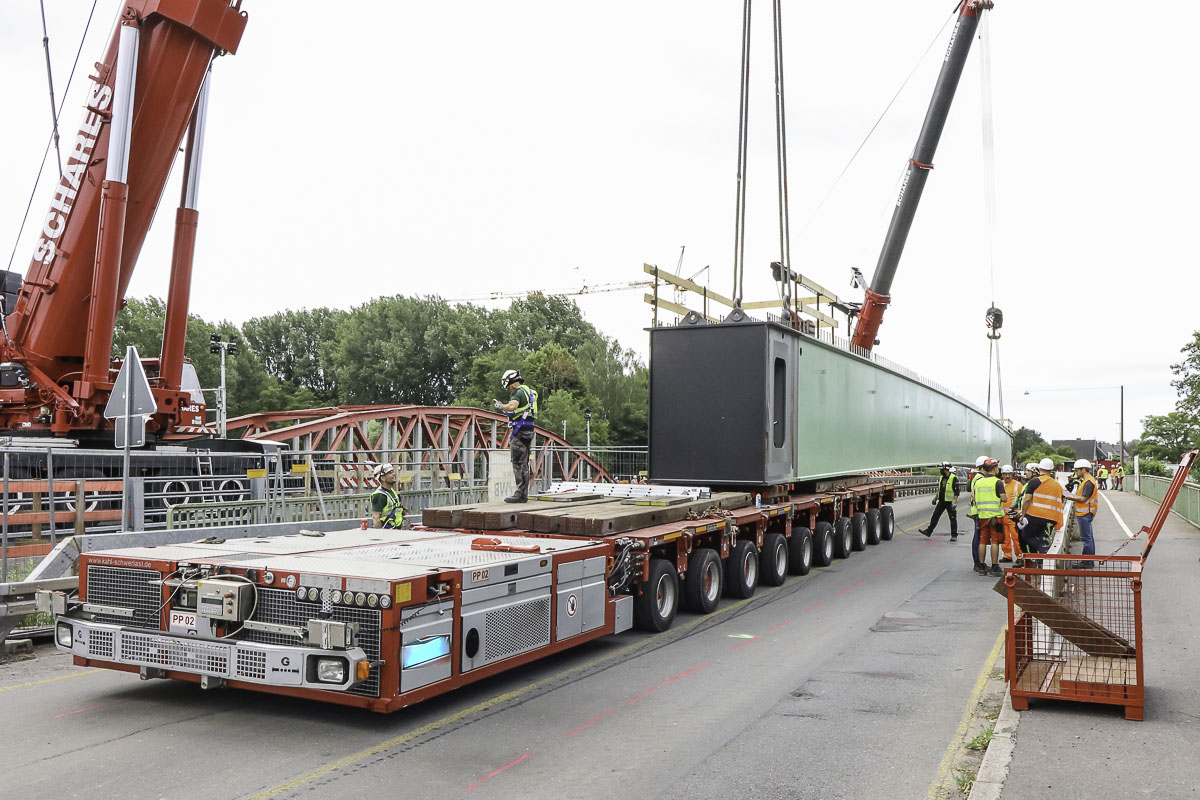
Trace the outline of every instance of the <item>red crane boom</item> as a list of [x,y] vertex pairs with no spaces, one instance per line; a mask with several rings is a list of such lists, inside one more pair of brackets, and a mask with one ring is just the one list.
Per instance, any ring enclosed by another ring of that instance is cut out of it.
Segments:
[[236,51],[247,21],[238,1],[232,6],[228,0],[127,0],[104,56],[93,69],[83,120],[65,152],[67,156],[28,269],[8,318],[0,351],[4,370],[0,388],[0,430],[50,432],[57,435],[103,430],[108,424],[101,414],[113,386],[112,329],[179,147],[188,131],[183,196],[178,210],[162,356],[146,361],[159,409],[149,427],[161,435],[181,426],[204,425],[204,409],[181,384],[193,247],[198,216],[195,205],[208,72],[215,56]]

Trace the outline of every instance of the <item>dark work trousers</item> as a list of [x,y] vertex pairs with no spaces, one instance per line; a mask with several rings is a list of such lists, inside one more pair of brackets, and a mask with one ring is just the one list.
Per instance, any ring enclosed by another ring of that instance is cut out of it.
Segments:
[[1045,553],[1048,549],[1050,539],[1048,533],[1053,530],[1053,522],[1046,519],[1029,516],[1027,526],[1019,532],[1019,541],[1022,547],[1022,551],[1026,553]]
[[516,485],[515,496],[527,500],[531,473],[530,456],[533,441],[534,431],[531,427],[523,427],[520,431],[513,434],[510,445],[512,465]]
[[972,557],[974,565],[980,565],[979,554],[980,530],[980,521],[977,516],[972,518],[974,525],[974,529],[972,541]]
[[956,537],[957,533],[957,516],[956,505],[954,501],[949,501],[941,500],[937,504],[931,518],[927,529],[933,531],[936,527],[944,511],[947,515],[949,520],[951,535]]

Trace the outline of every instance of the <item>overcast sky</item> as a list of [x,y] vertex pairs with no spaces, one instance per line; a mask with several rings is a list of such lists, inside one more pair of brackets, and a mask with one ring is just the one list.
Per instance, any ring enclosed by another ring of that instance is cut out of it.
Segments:
[[[446,298],[644,280],[643,261],[673,270],[685,244],[682,272],[731,294],[741,2],[700,1],[456,3],[244,1],[250,19],[239,53],[216,61],[200,199],[201,218],[191,309],[207,319],[240,321],[284,309],[327,305],[346,309],[383,294],[436,294]],[[988,379],[984,313],[993,299],[1006,312],[1001,349],[1005,415],[1052,438],[1118,439],[1119,385],[1125,385],[1125,437],[1137,436],[1141,417],[1173,409],[1170,366],[1199,324],[1190,299],[1200,295],[1195,100],[1197,6],[1095,2],[1084,7],[1000,0],[983,29],[990,37],[998,211],[992,274],[986,235],[980,41],[976,41],[892,290],[877,351],[985,405]],[[851,301],[850,266],[873,272],[905,161],[914,144],[950,33],[948,0],[879,0],[818,4],[784,1],[784,24],[794,268]],[[8,261],[50,128],[40,15],[35,0],[0,0],[0,69],[7,79],[0,139],[0,268]],[[746,300],[772,298],[768,263],[778,258],[770,2],[754,6]],[[589,320],[646,358],[650,310],[638,289],[579,299]],[[91,4],[82,0],[45,0],[56,91],[61,99]],[[129,292],[165,297],[177,185],[173,179]],[[120,2],[100,0],[60,125],[69,134],[79,123],[87,67],[101,56]],[[890,98],[936,39],[907,87],[826,204],[817,207]],[[12,264],[24,272],[51,190],[44,181]]]

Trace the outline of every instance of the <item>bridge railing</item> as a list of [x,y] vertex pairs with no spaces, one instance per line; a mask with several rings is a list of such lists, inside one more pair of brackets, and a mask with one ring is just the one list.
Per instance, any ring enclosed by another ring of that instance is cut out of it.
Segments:
[[[1186,482],[1182,486],[1171,511],[1196,527],[1200,527],[1200,483]],[[1139,494],[1160,504],[1164,498],[1171,479],[1163,477],[1140,475],[1135,483],[1131,476],[1126,477],[1125,484]]]

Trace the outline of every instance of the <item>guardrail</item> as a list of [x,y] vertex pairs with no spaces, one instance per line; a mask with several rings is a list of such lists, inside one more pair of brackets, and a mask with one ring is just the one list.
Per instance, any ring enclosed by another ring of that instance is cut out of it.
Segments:
[[[1192,482],[1186,482],[1182,486],[1171,511],[1195,527],[1200,527],[1200,485]],[[1139,482],[1133,490],[1140,495],[1161,504],[1171,480],[1163,477],[1140,475]],[[1127,477],[1127,486],[1135,487],[1134,482]]]
[[892,476],[881,476],[881,479],[891,482],[894,486],[896,499],[931,494],[936,492],[940,480],[937,476],[916,475],[896,475]]
[[[300,497],[290,497],[221,503],[195,503],[172,505],[167,508],[167,530],[173,530],[206,527],[214,527],[303,522],[314,520],[360,520],[370,515],[370,492],[353,494]],[[401,502],[411,515],[432,506],[487,502],[487,489],[482,487],[455,488],[402,491],[398,492]]]

